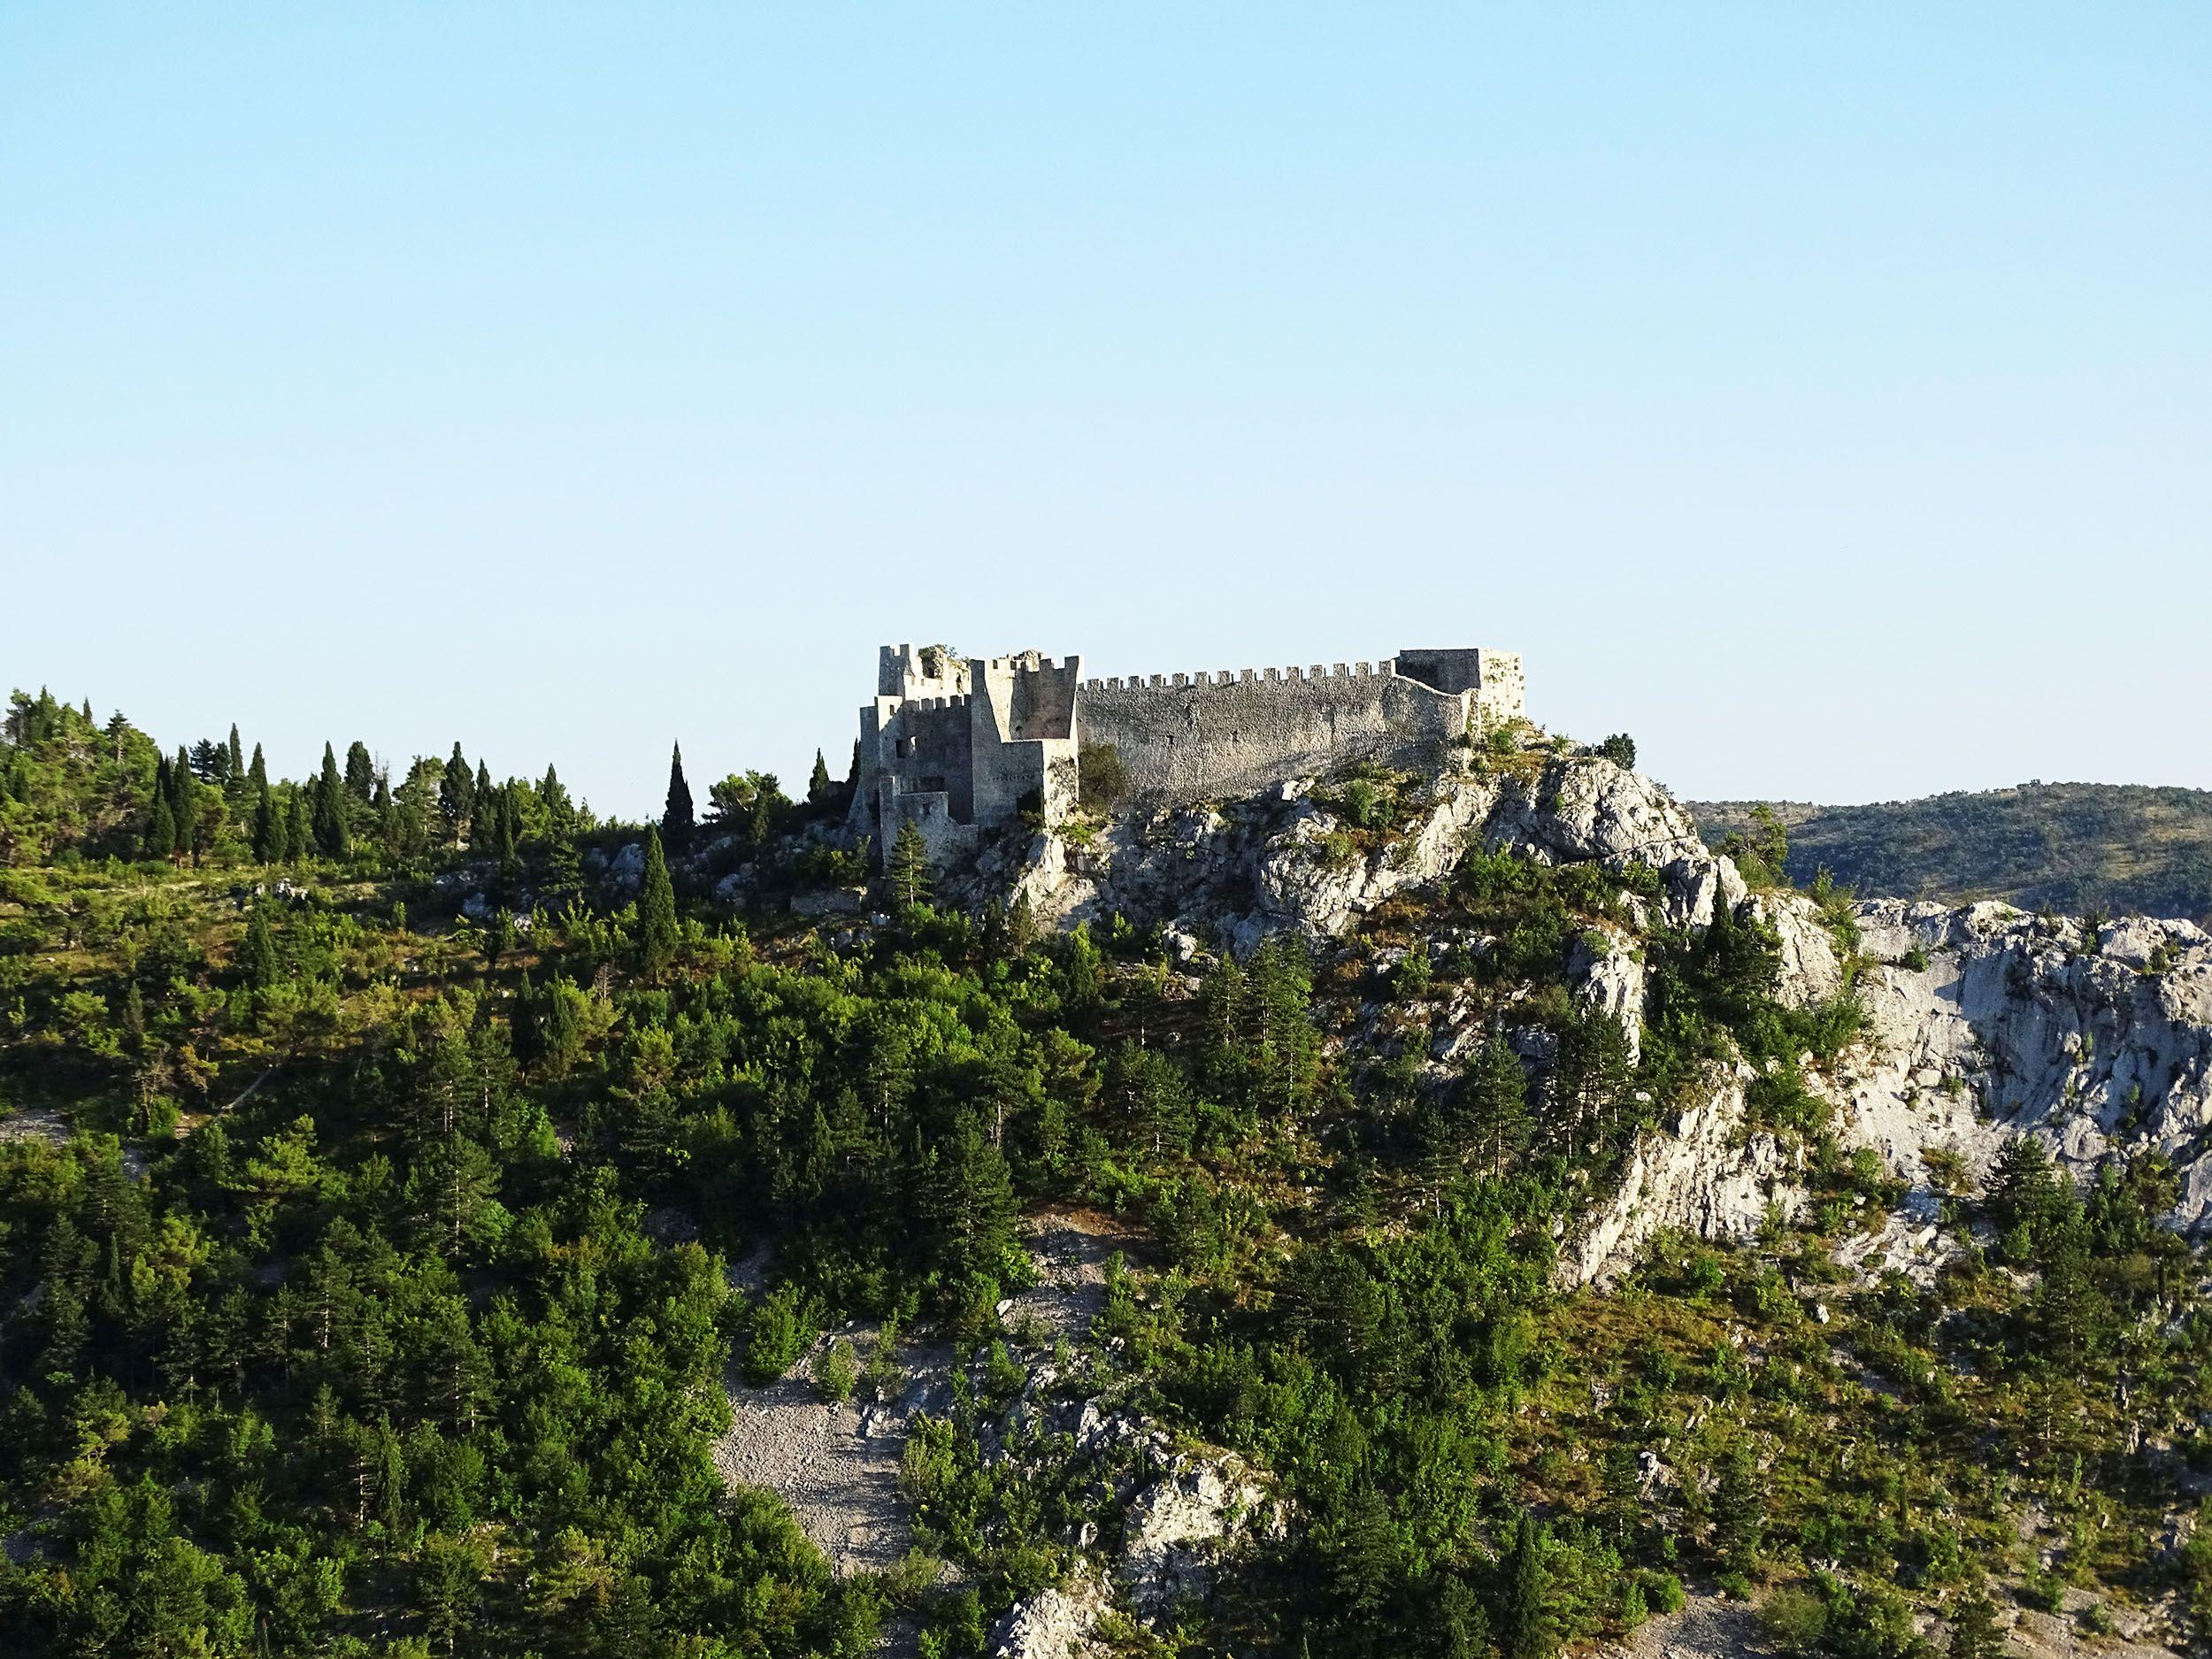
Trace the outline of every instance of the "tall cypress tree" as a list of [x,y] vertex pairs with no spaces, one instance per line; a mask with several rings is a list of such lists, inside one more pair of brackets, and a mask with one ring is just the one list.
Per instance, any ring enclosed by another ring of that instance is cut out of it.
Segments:
[[267,770],[262,746],[257,741],[247,772],[248,779],[258,789],[265,789],[269,781]]
[[286,852],[286,830],[280,806],[265,778],[259,786],[251,833],[253,852],[257,861],[265,864],[282,862]]
[[339,772],[334,748],[326,741],[321,769],[316,784],[311,819],[315,847],[326,856],[338,857],[345,854],[348,840],[348,806],[346,787]]
[[192,772],[187,750],[180,745],[169,770],[171,818],[174,827],[174,849],[179,856],[190,856],[197,850],[197,782]]
[[248,986],[257,991],[268,990],[279,983],[282,973],[281,962],[265,905],[257,905],[250,916],[242,956]]
[[818,808],[832,804],[834,787],[828,772],[822,751],[818,747],[809,782],[807,797],[810,804]]
[[375,778],[375,771],[372,757],[365,743],[357,739],[349,744],[344,769],[344,781],[349,793],[357,803],[365,806],[373,803]]
[[695,822],[693,798],[683,772],[680,743],[672,747],[671,772],[662,828],[669,840],[680,848],[689,841]]
[[397,853],[401,849],[400,820],[391,790],[388,772],[379,772],[372,804],[379,845],[388,853]]
[[166,857],[173,855],[176,840],[174,819],[166,791],[156,795],[145,846],[146,854],[151,857]]
[[503,900],[511,903],[520,869],[518,843],[520,815],[515,794],[521,786],[511,783],[498,791],[498,818],[496,840],[499,882]]
[[923,903],[929,896],[932,882],[931,864],[926,843],[915,825],[910,820],[902,824],[891,848],[886,872],[895,901],[902,907],[910,908]]
[[658,828],[648,826],[644,871],[638,910],[638,936],[641,969],[650,978],[658,978],[672,959],[679,933],[672,885]]
[[1528,1511],[1523,1511],[1516,1524],[1510,1546],[1500,1564],[1501,1598],[1498,1645],[1503,1659],[1548,1659],[1557,1645],[1552,1607],[1552,1579],[1547,1532]]
[[246,774],[245,762],[242,749],[240,732],[234,721],[230,727],[227,746],[230,778],[234,780],[242,780]]
[[558,779],[556,768],[549,763],[543,779],[538,787],[539,799],[545,811],[549,834],[556,841],[572,833],[575,824],[575,810],[566,789]]
[[440,810],[447,826],[447,841],[457,845],[470,827],[474,792],[473,776],[457,741],[442,774],[439,788]]
[[1951,1638],[1947,1652],[1949,1659],[2001,1659],[2008,1644],[1996,1623],[1995,1609],[1983,1586],[1978,1585],[1953,1608]]
[[285,810],[286,816],[285,857],[288,862],[297,863],[309,856],[313,848],[313,836],[306,792],[295,786],[288,788]]
[[496,841],[499,803],[486,764],[480,760],[472,787],[469,839],[471,850],[480,852],[492,850]]

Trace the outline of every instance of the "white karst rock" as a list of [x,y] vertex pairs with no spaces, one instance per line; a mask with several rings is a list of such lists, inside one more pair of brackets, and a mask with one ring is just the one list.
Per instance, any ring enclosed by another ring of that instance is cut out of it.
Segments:
[[1093,1575],[1079,1574],[1066,1586],[1050,1586],[1020,1601],[1002,1617],[994,1632],[989,1653],[995,1659],[1082,1659],[1099,1651],[1092,1635],[1110,1602],[1104,1586]]
[[[1747,889],[1732,862],[1705,849],[1688,813],[1654,781],[1593,754],[1479,775],[1450,771],[1415,789],[1379,846],[1362,847],[1310,780],[1294,780],[1248,801],[1185,808],[1113,820],[1079,839],[1046,834],[987,853],[974,877],[981,891],[1025,891],[1041,921],[1064,926],[1115,911],[1243,952],[1273,932],[1294,931],[1317,941],[1339,936],[1392,896],[1444,878],[1472,846],[1509,849],[1548,864],[1592,863],[1619,872],[1643,864],[1658,872],[1663,896],[1653,921],[1680,926],[1709,921],[1716,895],[1740,904]],[[1813,981],[1838,972],[1816,918],[1807,932],[1805,972]]]
[[1947,1148],[1977,1177],[2008,1136],[2033,1134],[2082,1179],[2108,1153],[2157,1149],[2173,1162],[2185,1184],[2175,1223],[2200,1233],[2212,1211],[2212,1171],[2198,1145],[2212,1117],[2212,940],[2191,923],[2131,917],[2098,929],[2093,943],[2078,918],[2036,918],[2006,905],[1987,902],[1955,910],[1885,899],[1857,907],[1864,954],[1886,964],[1863,972],[1857,989],[1869,1021],[1867,1041],[1847,1055],[1827,1090],[1853,1142],[1873,1147],[1899,1175],[1924,1183],[1923,1148]]
[[1680,1113],[1667,1131],[1644,1135],[1630,1156],[1617,1192],[1561,1244],[1558,1273],[1566,1283],[1609,1286],[1637,1261],[1650,1240],[1661,1232],[1675,1232],[1718,1241],[1744,1242],[1756,1233],[1771,1202],[1793,1216],[1805,1195],[1799,1184],[1802,1156],[1770,1134],[1744,1135],[1744,1084],[1753,1074],[1744,1066],[1712,1080],[1699,1102]]
[[[1923,1276],[1940,1264],[1946,1248],[1934,1225],[1941,1197],[1925,1154],[1955,1164],[1959,1179],[1978,1182],[2006,1141],[2025,1134],[2043,1142],[2078,1180],[2087,1180],[2103,1157],[2156,1149],[2174,1164],[2182,1191],[2170,1224],[2196,1235],[2212,1230],[2212,1159],[2204,1156],[2205,1130],[2212,1125],[2212,939],[2189,922],[2131,917],[2089,933],[2078,918],[2038,918],[1998,902],[1959,908],[1878,899],[1855,907],[1866,966],[1855,987],[1867,1025],[1831,1072],[1808,1080],[1832,1105],[1836,1134],[1847,1147],[1871,1148],[1909,1189],[1897,1214],[1868,1217],[1869,1234],[1847,1248],[1860,1262]],[[1793,1202],[1796,1189],[1764,1137],[1741,1141],[1742,1094],[1723,1088],[1672,1134],[1648,1134],[1634,1152],[1621,1192],[1597,1209],[1562,1250],[1561,1277],[1573,1282],[1603,1281],[1623,1271],[1654,1233],[1671,1227],[1719,1240],[1753,1233],[1770,1197]],[[1809,1001],[1834,984],[1834,952],[1816,943],[1806,901],[1787,895],[1763,903],[1785,940],[1786,992]]]

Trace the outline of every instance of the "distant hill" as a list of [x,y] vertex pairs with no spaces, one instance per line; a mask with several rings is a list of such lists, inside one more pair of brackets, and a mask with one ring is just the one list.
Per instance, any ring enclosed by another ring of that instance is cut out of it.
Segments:
[[[1803,882],[1822,867],[1860,893],[1960,900],[1992,897],[2031,910],[2047,905],[2062,911],[2133,911],[2203,921],[2212,917],[2212,792],[2177,787],[2038,782],[2012,788],[1855,806],[1769,803],[1788,830],[1788,874]],[[1711,843],[1748,826],[1755,802],[1689,803],[1701,832]]]

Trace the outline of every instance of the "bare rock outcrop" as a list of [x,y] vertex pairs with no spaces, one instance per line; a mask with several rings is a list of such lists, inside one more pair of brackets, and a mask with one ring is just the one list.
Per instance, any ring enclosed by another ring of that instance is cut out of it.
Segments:
[[1854,1143],[1872,1147],[1901,1177],[1924,1182],[1924,1148],[1943,1148],[1978,1177],[2008,1138],[2032,1134],[2080,1179],[2108,1154],[2156,1149],[2172,1161],[2184,1183],[2174,1221],[2194,1234],[2212,1225],[2212,1162],[2200,1155],[2205,1129],[2212,1126],[2212,939],[2190,923],[2131,917],[2104,926],[2073,918],[2037,918],[1996,902],[1958,909],[1882,899],[1858,907],[1864,952],[1879,964],[1862,973],[1858,993],[1869,1021],[1865,1041],[1846,1056],[1828,1090],[1842,1131]]
[[1792,1213],[1803,1200],[1801,1154],[1770,1133],[1745,1134],[1744,1085],[1753,1073],[1744,1066],[1712,1080],[1700,1102],[1682,1112],[1663,1130],[1641,1136],[1630,1154],[1617,1190],[1562,1241],[1557,1273],[1562,1282],[1608,1287],[1637,1261],[1651,1240],[1663,1232],[1680,1233],[1716,1241],[1743,1242],[1756,1233],[1771,1202]]

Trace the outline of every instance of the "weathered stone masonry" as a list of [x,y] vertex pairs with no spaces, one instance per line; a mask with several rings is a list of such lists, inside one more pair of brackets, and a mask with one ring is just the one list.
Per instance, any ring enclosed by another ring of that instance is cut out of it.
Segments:
[[1433,769],[1448,743],[1473,726],[1521,717],[1525,686],[1518,656],[1488,649],[1409,650],[1381,663],[1083,680],[1079,656],[1056,663],[1034,652],[970,662],[938,647],[882,647],[875,700],[860,713],[861,760],[851,823],[883,852],[903,823],[913,822],[939,857],[965,849],[978,830],[1034,811],[1047,826],[1062,822],[1077,805],[1083,754],[1113,749],[1125,775],[1125,803],[1149,809],[1248,795],[1286,778],[1320,776],[1358,762]]

